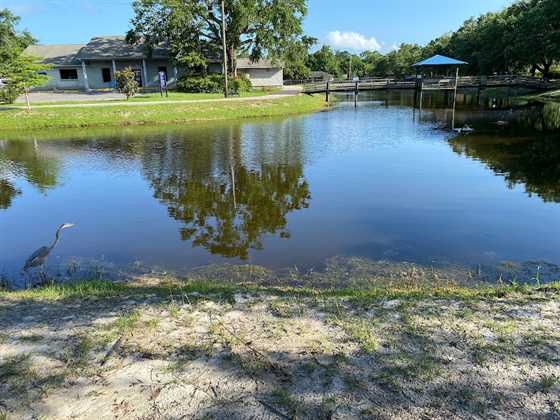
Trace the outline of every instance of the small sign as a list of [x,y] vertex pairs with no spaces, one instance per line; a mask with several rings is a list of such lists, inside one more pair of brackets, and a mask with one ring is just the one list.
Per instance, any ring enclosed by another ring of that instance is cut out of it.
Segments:
[[163,92],[165,91],[166,96],[168,96],[167,89],[167,79],[166,74],[164,71],[160,71],[159,73],[160,87],[160,92],[163,97]]

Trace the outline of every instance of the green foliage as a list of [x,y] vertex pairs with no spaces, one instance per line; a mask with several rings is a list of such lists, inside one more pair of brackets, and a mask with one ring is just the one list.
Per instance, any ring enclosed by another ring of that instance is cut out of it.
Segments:
[[[177,83],[177,88],[180,92],[195,93],[220,93],[224,91],[224,77],[220,74],[213,74],[205,76],[195,76],[189,75],[181,77]],[[245,76],[239,76],[236,78],[229,78],[228,85],[229,93],[234,94],[250,91],[252,87],[251,83]]]
[[[143,40],[152,48],[165,41],[171,46],[172,54],[180,64],[192,70],[204,70],[209,56],[221,56],[222,48],[220,0],[134,0],[133,5],[134,16],[131,22],[132,28],[127,37],[130,43]],[[238,55],[246,55],[257,61],[267,55],[274,57],[282,57],[303,35],[302,24],[303,18],[307,12],[306,0],[225,0],[226,46],[231,71],[235,74],[235,62]]]
[[15,29],[20,19],[20,18],[12,14],[9,9],[2,9],[0,12],[0,63],[6,63],[18,55],[28,46],[34,43],[35,41],[29,32],[19,32]]
[[27,89],[45,84],[48,80],[47,75],[39,73],[50,69],[50,66],[39,63],[37,57],[28,56],[21,53],[13,57],[7,62],[0,64],[0,78],[5,80],[7,86],[2,89],[3,93],[0,94],[5,100],[10,103],[14,101],[18,95],[24,93]]
[[131,97],[135,96],[139,91],[139,86],[137,80],[136,82],[135,73],[133,69],[128,67],[121,71],[117,71],[115,75],[116,80],[117,84],[117,89],[126,96],[127,100]]
[[14,86],[6,85],[5,87],[1,88],[0,89],[0,103],[2,103],[13,104],[16,100],[18,98],[19,94]]
[[287,80],[304,80],[309,78],[311,70],[307,63],[309,54],[309,50],[313,45],[317,43],[317,39],[312,37],[304,36],[301,40],[294,42],[291,48],[289,48],[283,58],[285,64],[284,71],[284,78]]
[[349,63],[352,62],[352,76],[395,76],[400,77],[414,73],[410,66],[419,60],[439,54],[461,59],[470,63],[463,69],[466,73],[487,75],[509,73],[540,73],[545,79],[555,76],[555,65],[560,64],[560,8],[557,0],[518,0],[517,2],[499,12],[485,14],[465,21],[457,31],[440,36],[424,46],[413,44],[402,44],[395,50],[383,55],[375,51],[367,51],[358,56],[354,55],[351,59],[349,52],[335,52],[327,45],[307,57],[307,65],[312,70],[325,71],[339,77],[348,77]]

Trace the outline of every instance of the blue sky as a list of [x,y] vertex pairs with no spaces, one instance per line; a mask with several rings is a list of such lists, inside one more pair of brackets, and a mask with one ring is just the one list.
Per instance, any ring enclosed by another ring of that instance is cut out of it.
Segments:
[[[443,33],[457,28],[465,19],[485,12],[498,10],[512,2],[512,0],[425,0],[421,1],[407,0],[309,0],[309,13],[305,22],[305,29],[311,35],[338,48],[359,50],[366,49],[379,49],[384,52],[403,42],[425,43]],[[132,14],[129,0],[0,0],[0,8],[7,7],[22,17],[21,27],[30,30],[41,43],[83,43],[96,35],[109,35],[124,34],[128,28],[128,22]]]

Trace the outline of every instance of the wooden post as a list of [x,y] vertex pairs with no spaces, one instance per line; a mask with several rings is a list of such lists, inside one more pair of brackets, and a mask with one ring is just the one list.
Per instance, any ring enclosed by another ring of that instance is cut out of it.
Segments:
[[419,108],[420,112],[422,111],[423,101],[423,77],[420,82],[420,93],[419,104]]
[[227,46],[226,39],[225,16],[225,9],[224,0],[221,0],[221,24],[223,55],[223,60],[224,82],[224,98],[228,98],[228,79]]
[[457,65],[456,73],[454,91],[453,103],[452,122],[452,128],[454,131],[455,127],[455,122],[456,104],[457,92],[458,84],[459,72],[459,68]]
[[357,103],[359,90],[359,81],[356,81],[355,83],[354,100],[354,105],[355,109],[357,107]]
[[326,88],[326,102],[329,103],[329,93],[330,85],[330,81],[327,81]]

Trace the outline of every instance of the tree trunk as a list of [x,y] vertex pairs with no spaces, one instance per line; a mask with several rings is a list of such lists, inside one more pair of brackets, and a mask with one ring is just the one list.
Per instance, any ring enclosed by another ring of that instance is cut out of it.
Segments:
[[531,76],[534,77],[535,77],[537,69],[537,65],[533,64],[531,67],[530,72]]
[[226,36],[225,13],[225,9],[224,0],[221,0],[221,16],[222,36],[223,58],[223,62],[224,84],[224,97],[227,98],[228,96],[228,58]]
[[548,63],[544,63],[543,66],[542,78],[545,80],[548,80],[550,73],[550,69],[552,65],[552,62]]
[[237,65],[236,52],[235,48],[231,47],[228,50],[228,56],[230,63],[230,70],[234,78],[237,78]]
[[28,112],[31,112],[31,107],[29,95],[28,88],[26,87],[24,87],[24,91],[26,99],[27,108]]

